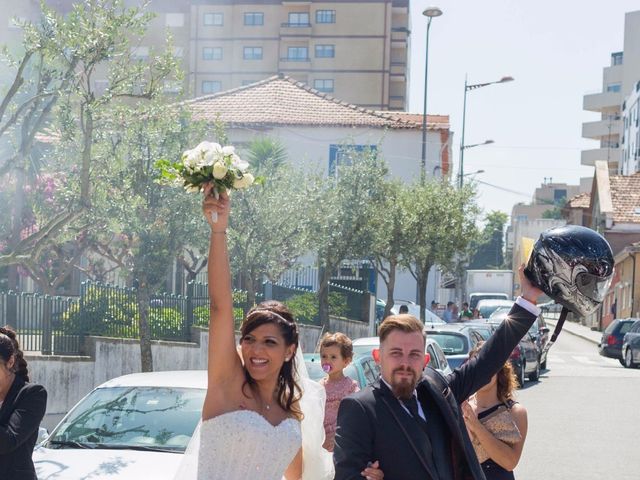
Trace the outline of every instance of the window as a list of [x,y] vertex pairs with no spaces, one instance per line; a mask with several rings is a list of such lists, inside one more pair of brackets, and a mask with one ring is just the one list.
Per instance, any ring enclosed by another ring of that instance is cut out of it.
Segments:
[[212,81],[208,80],[202,82],[202,93],[205,94],[212,94],[221,91],[221,82],[219,81]]
[[287,60],[296,61],[305,61],[309,59],[308,54],[308,47],[288,47],[288,51]]
[[165,25],[168,27],[183,27],[184,25],[184,14],[180,13],[167,13],[165,19]]
[[375,155],[377,151],[376,145],[330,145],[329,158],[329,176],[337,177],[341,168],[350,166],[357,157],[363,155]]
[[609,92],[620,92],[621,90],[621,84],[617,83],[615,84],[611,84],[607,85],[607,87],[606,91]]
[[243,58],[246,60],[261,60],[263,57],[263,52],[262,47],[244,47],[243,52]]
[[554,203],[557,203],[562,201],[566,199],[567,195],[567,190],[565,189],[557,189],[555,190],[554,191]]
[[612,66],[619,65],[623,64],[623,52],[616,52],[611,55],[611,58]]
[[524,214],[521,214],[516,216],[516,220],[520,222],[523,222],[528,220],[528,215]]
[[295,13],[289,13],[288,18],[288,26],[295,27],[305,27],[310,26],[309,13],[301,13],[297,12]]
[[334,90],[334,80],[332,79],[318,79],[314,80],[314,88],[319,91],[321,92],[328,93],[332,93]]
[[334,58],[335,56],[335,46],[333,45],[316,45],[315,48],[315,56],[318,58]]
[[336,11],[334,10],[317,10],[316,13],[316,23],[335,23],[336,19]]
[[202,54],[202,60],[222,60],[223,56],[223,51],[222,47],[203,47]]
[[260,26],[264,25],[264,14],[260,12],[248,12],[244,14],[244,25],[249,26]]
[[203,22],[205,26],[223,26],[224,17],[223,13],[205,13],[203,16]]
[[144,61],[148,59],[149,55],[149,47],[132,47],[131,50],[131,56],[133,60],[135,60]]

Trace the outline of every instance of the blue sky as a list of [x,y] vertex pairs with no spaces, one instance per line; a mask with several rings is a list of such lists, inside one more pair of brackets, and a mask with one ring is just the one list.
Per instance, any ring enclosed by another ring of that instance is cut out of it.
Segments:
[[454,135],[453,156],[456,174],[458,169],[458,153],[461,129],[465,72],[471,84],[494,81],[508,74],[516,81],[480,89],[467,93],[466,145],[493,139],[495,144],[465,150],[465,173],[485,169],[476,179],[518,192],[512,193],[479,184],[479,202],[484,211],[499,210],[510,213],[513,203],[530,200],[534,190],[548,176],[555,182],[578,183],[581,176],[592,176],[593,168],[580,166],[580,150],[597,147],[597,142],[581,138],[581,123],[598,119],[598,114],[582,110],[583,94],[602,90],[602,68],[610,64],[610,53],[623,50],[624,12],[640,10],[640,0],[540,0],[533,2],[514,0],[435,0],[431,2],[411,1],[410,111],[422,113],[426,24],[422,12],[427,6],[436,5],[443,10],[443,15],[432,20],[429,47],[428,113],[450,115]]

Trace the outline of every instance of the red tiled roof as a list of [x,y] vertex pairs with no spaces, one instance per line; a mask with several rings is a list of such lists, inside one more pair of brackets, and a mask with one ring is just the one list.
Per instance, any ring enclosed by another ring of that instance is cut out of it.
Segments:
[[[420,129],[422,120],[420,115],[420,122],[415,122],[412,117],[404,118],[403,113],[373,111],[344,102],[314,89],[289,77],[278,75],[253,84],[218,93],[189,100],[183,103],[191,108],[195,119],[204,120],[213,120],[218,119],[226,124],[252,126],[278,125],[297,126],[358,126],[380,128],[407,129]],[[441,119],[447,119],[446,127],[438,125],[439,129],[449,128],[447,116],[436,116],[436,124]],[[427,126],[433,130],[435,124]],[[433,123],[429,117],[428,124]]]
[[590,200],[591,196],[590,193],[581,193],[574,196],[567,201],[566,206],[568,208],[590,208]]
[[640,172],[635,174],[626,176],[622,175],[610,175],[610,188],[613,207],[613,220],[617,223],[640,223]]
[[[427,114],[427,127],[430,129],[448,129],[450,126],[449,119],[449,115],[433,115]],[[388,113],[393,116],[401,119],[406,121],[410,121],[422,125],[423,118],[422,114],[403,112],[399,112],[395,111],[391,112],[384,112],[378,111],[378,113]]]

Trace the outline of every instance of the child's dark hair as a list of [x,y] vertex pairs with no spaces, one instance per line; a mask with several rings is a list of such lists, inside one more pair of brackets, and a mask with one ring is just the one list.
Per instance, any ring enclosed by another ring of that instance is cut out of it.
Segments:
[[320,349],[334,346],[338,346],[342,357],[349,360],[353,358],[353,347],[351,339],[346,335],[340,332],[332,333],[327,333],[322,337],[320,345]]
[[14,364],[12,369],[16,375],[22,378],[25,382],[29,382],[27,363],[19,346],[17,339],[16,333],[10,326],[0,327],[0,360],[6,365],[10,360],[12,356],[15,356]]

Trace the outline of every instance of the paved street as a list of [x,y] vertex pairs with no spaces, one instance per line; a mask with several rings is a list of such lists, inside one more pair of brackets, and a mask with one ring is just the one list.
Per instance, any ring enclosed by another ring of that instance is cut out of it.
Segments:
[[529,409],[529,432],[520,464],[516,471],[517,480],[565,480],[569,479],[592,480],[610,479],[623,480],[637,480],[640,476],[640,455],[637,450],[640,434],[640,369],[631,370],[623,368],[618,361],[599,356],[595,344],[564,331],[549,353],[548,371],[544,372],[539,383],[528,382],[525,389],[519,391],[518,400]]

